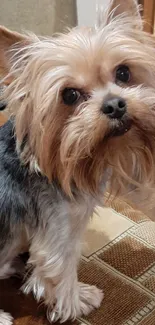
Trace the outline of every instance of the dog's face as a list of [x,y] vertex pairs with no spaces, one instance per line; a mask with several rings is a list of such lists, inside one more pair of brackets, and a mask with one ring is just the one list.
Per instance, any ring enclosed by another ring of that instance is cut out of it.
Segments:
[[[13,74],[14,80],[9,87],[6,94],[9,99],[9,105],[11,109],[16,110],[16,131],[19,148],[22,158],[32,166],[37,166],[49,179],[57,178],[67,193],[70,193],[71,184],[75,183],[78,188],[91,192],[96,192],[103,177],[105,170],[110,166],[119,173],[131,177],[136,160],[139,164],[135,177],[144,179],[140,175],[150,178],[150,168],[153,163],[153,154],[152,150],[154,138],[154,128],[155,114],[153,109],[155,105],[155,64],[154,41],[151,36],[144,33],[141,29],[141,22],[136,1],[130,0],[126,1],[126,11],[124,11],[124,0],[116,1],[110,1],[109,5],[103,13],[99,25],[94,28],[75,28],[67,34],[55,38],[40,39],[34,36],[24,37],[19,35],[20,46],[16,46],[11,73]],[[2,28],[0,38],[6,46],[7,42],[5,35],[7,31]],[[3,51],[3,62],[7,61]]]

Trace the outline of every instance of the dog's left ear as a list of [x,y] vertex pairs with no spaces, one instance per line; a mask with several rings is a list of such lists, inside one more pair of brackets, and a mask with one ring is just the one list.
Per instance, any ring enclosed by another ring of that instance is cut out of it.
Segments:
[[[2,26],[0,26],[0,77],[4,77],[9,73],[10,67],[10,63],[9,63],[11,56],[11,52],[8,51],[16,44],[20,45],[18,46],[20,47],[24,45],[28,41],[27,37],[19,33],[12,31],[11,31],[6,28]],[[6,77],[5,84],[10,83],[10,77],[8,77],[7,79]]]
[[125,13],[131,17],[132,18],[133,18],[131,22],[132,22],[135,28],[143,29],[143,25],[140,11],[140,7],[138,4],[137,0],[108,0],[105,2],[107,3],[102,5],[103,17],[101,22],[101,16],[100,18],[100,22],[101,26],[104,22],[103,20],[105,20],[105,23],[106,25],[112,19],[110,18],[114,18],[124,13],[125,15]]

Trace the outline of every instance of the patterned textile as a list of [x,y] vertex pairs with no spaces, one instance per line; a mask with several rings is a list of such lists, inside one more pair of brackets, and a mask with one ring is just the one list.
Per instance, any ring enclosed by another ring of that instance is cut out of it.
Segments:
[[[104,290],[104,299],[100,308],[92,313],[87,317],[82,318],[73,322],[67,322],[66,325],[155,325],[155,223],[149,220],[143,213],[136,211],[126,203],[118,200],[111,203],[111,209],[107,208],[98,208],[98,213],[94,215],[86,234],[86,242],[83,249],[83,256],[79,268],[79,279],[88,283],[96,285]],[[45,311],[42,305],[37,306],[32,296],[25,297],[19,290],[19,281],[15,279],[0,282],[0,307],[12,313],[15,319],[14,325],[44,325],[49,324],[45,317]]]

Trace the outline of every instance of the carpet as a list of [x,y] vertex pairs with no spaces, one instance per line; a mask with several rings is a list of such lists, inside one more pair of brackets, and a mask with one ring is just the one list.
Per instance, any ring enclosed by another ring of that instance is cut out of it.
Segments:
[[[127,203],[120,200],[115,200],[109,203],[111,207],[102,208],[98,208],[89,225],[85,237],[85,242],[83,246],[83,255],[79,267],[79,280],[88,283],[96,285],[104,291],[104,299],[99,309],[94,311],[87,317],[75,320],[73,323],[67,321],[66,325],[155,325],[155,223],[141,212],[136,210]],[[45,314],[45,309],[42,304],[37,305],[32,295],[26,296],[20,291],[21,281],[17,279],[10,279],[6,281],[0,281],[0,308],[11,313],[14,318],[14,325],[48,325]],[[0,114],[0,125],[6,119]]]

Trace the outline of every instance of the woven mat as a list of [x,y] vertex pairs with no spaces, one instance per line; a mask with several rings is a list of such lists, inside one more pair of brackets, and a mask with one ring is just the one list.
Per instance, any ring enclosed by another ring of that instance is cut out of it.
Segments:
[[[103,209],[99,208],[97,214],[95,214],[88,228],[86,235],[86,243],[83,249],[83,257],[80,264],[79,271],[79,280],[96,285],[104,290],[105,297],[101,306],[99,309],[91,313],[88,317],[71,322],[65,324],[82,325],[155,325],[155,223],[151,221],[142,213],[131,208],[129,205],[117,200],[111,203],[112,209],[107,208]],[[9,280],[0,282],[0,307],[12,314],[15,320],[14,325],[45,325],[49,324],[45,316],[45,311],[43,307],[37,305],[32,296],[25,297],[19,290],[21,283],[14,278]]]

